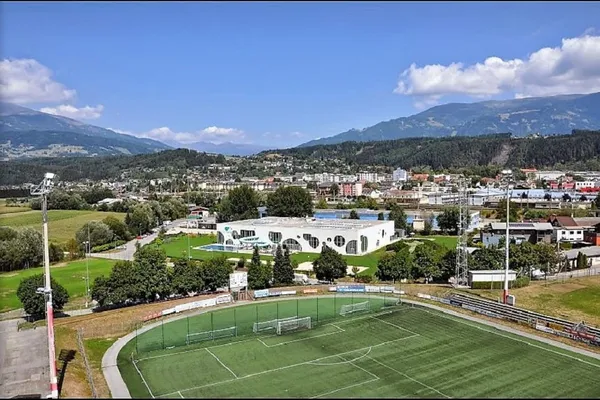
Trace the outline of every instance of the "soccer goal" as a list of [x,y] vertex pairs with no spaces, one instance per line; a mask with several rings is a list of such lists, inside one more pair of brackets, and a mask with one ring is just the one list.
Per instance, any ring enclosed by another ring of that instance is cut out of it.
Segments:
[[209,331],[205,331],[196,333],[191,333],[186,335],[186,344],[190,344],[208,340],[212,340],[229,337],[237,336],[237,327],[233,326],[233,327]]
[[279,321],[277,324],[277,336],[287,332],[302,329],[312,329],[312,322],[311,317],[302,317],[304,318],[299,318],[283,321]]
[[370,304],[369,300],[364,302],[345,305],[342,306],[340,311],[340,315],[343,316],[357,312],[368,311],[370,310]]
[[275,329],[277,328],[278,322],[280,322],[297,319],[299,317],[295,316],[284,318],[260,322],[255,322],[253,325],[253,331],[254,333],[258,333],[264,331]]

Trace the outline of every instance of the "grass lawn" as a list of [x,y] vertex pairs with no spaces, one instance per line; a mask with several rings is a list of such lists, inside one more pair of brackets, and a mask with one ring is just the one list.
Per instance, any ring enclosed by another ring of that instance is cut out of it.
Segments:
[[442,245],[449,249],[456,249],[457,244],[458,240],[458,237],[454,236],[436,235],[431,235],[429,236],[415,236],[414,238],[416,239],[431,240],[437,243],[438,244]]
[[[597,383],[600,361],[529,339],[496,330],[470,321],[417,307],[397,306],[380,312],[381,303],[369,298],[372,312],[340,317],[341,302],[349,303],[351,298],[331,298],[289,300],[230,308],[170,322],[142,334],[124,347],[118,356],[118,367],[133,397],[189,398],[284,398],[344,397],[397,398],[401,397],[454,398],[522,397],[537,398],[600,398],[600,387]],[[258,334],[252,333],[253,322],[298,315],[312,317],[312,329],[295,331],[276,336],[272,330]],[[186,334],[237,326],[237,335],[210,340],[208,335],[195,335],[190,338],[206,339],[186,346]],[[321,310],[318,321],[314,312]],[[354,303],[365,299],[353,298]],[[145,352],[157,348],[166,349]]]
[[[213,251],[196,250],[192,248],[217,242],[215,235],[202,235],[189,237],[190,251],[192,258],[200,260],[213,258],[224,254],[229,258],[234,258],[238,259],[244,256],[248,262],[253,254],[246,253]],[[367,267],[363,274],[373,275],[376,271],[378,258],[386,250],[383,248],[372,253],[359,256],[343,256],[349,265]],[[162,246],[166,252],[168,257],[175,258],[184,258],[188,248],[188,240],[186,236],[169,237]],[[320,255],[316,253],[306,253],[302,252],[293,254],[290,259],[295,260],[299,263],[308,262],[312,262]],[[261,260],[272,260],[273,256],[261,255]]]
[[[50,241],[58,244],[62,244],[74,237],[76,232],[88,221],[100,221],[108,216],[113,216],[121,220],[125,218],[125,213],[103,212],[94,211],[56,210],[48,210],[49,225],[48,228]],[[14,228],[18,228],[31,227],[41,232],[42,230],[42,220],[41,211],[27,211],[0,215],[0,226],[8,226]]]
[[24,206],[15,207],[9,206],[6,205],[6,201],[7,200],[4,199],[0,200],[0,215],[7,214],[23,212],[32,210],[28,207]]
[[[591,325],[600,326],[600,276],[586,277],[555,281],[532,281],[529,286],[511,290],[511,294],[515,294],[517,306],[545,314],[574,321],[585,321]],[[502,297],[502,290],[478,290],[473,292],[494,300]]]
[[[70,302],[77,299],[85,296],[86,288],[85,280],[86,274],[86,260],[80,260],[57,266],[51,267],[51,276],[58,282],[65,287],[70,296]],[[19,308],[22,306],[16,295],[19,284],[22,279],[29,276],[43,273],[43,267],[41,267],[24,270],[11,272],[0,274],[0,312],[8,311]],[[103,275],[108,276],[115,261],[111,260],[89,258],[89,264],[90,286],[96,277]]]

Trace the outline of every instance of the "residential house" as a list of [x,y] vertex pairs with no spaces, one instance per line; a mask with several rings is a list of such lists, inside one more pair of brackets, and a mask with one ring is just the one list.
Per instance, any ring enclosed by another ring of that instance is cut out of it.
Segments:
[[584,241],[584,232],[581,226],[576,223],[572,217],[568,216],[561,216],[553,215],[548,218],[547,222],[551,224],[554,228],[552,240],[556,242],[565,242],[578,243]]
[[[510,241],[519,244],[526,241],[534,244],[539,242],[552,243],[553,226],[549,223],[509,223],[509,237]],[[506,232],[506,223],[492,223],[481,230],[480,234],[481,242],[487,247],[493,245],[499,245],[500,239],[505,238]]]

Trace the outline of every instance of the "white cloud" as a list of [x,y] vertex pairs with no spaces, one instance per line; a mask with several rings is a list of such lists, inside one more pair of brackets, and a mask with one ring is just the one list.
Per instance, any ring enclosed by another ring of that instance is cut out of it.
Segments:
[[244,131],[233,128],[224,128],[213,126],[198,131],[192,132],[176,132],[167,127],[155,128],[145,132],[137,133],[111,128],[107,128],[119,133],[149,138],[165,142],[170,142],[175,141],[184,144],[188,144],[201,141],[208,142],[215,144],[220,144],[226,142],[232,142],[239,143],[243,142],[246,137]]
[[490,96],[508,92],[514,93],[516,98],[579,93],[584,94],[600,91],[600,36],[589,35],[589,31],[581,37],[563,39],[560,47],[550,48],[543,48],[529,55],[528,59],[503,60],[498,57],[489,57],[482,63],[466,66],[461,63],[452,63],[446,66],[437,64],[419,67],[413,63],[409,68],[402,72],[397,86],[394,92],[415,97],[415,105],[421,107],[435,105],[443,96],[460,94],[478,98],[485,98]]
[[76,95],[76,90],[69,89],[62,84],[53,80],[51,70],[34,59],[3,59],[0,63],[0,96],[5,101],[19,104],[40,103],[54,103],[66,101],[73,99]]
[[77,119],[96,119],[100,117],[104,109],[104,105],[98,105],[95,107],[86,106],[84,107],[78,108],[71,105],[60,105],[56,107],[45,107],[40,109],[40,111],[46,113],[54,115],[59,115],[70,118]]

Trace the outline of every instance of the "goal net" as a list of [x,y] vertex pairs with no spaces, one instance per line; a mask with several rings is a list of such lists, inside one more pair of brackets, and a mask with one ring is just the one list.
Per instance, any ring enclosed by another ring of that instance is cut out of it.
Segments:
[[312,327],[311,317],[302,317],[304,318],[299,318],[283,321],[279,321],[277,324],[277,336],[287,332],[302,329],[311,329]]
[[186,344],[190,344],[208,340],[212,340],[229,337],[237,336],[237,329],[234,325],[233,327],[209,331],[205,331],[196,333],[191,333],[186,335]]
[[297,319],[299,317],[295,316],[291,316],[293,317],[289,317],[260,322],[255,322],[253,325],[253,331],[254,333],[258,333],[264,331],[275,329],[277,328],[278,322],[280,322]]
[[370,304],[369,300],[364,302],[345,305],[342,306],[340,311],[340,315],[344,316],[352,313],[364,311],[369,311],[370,309]]

